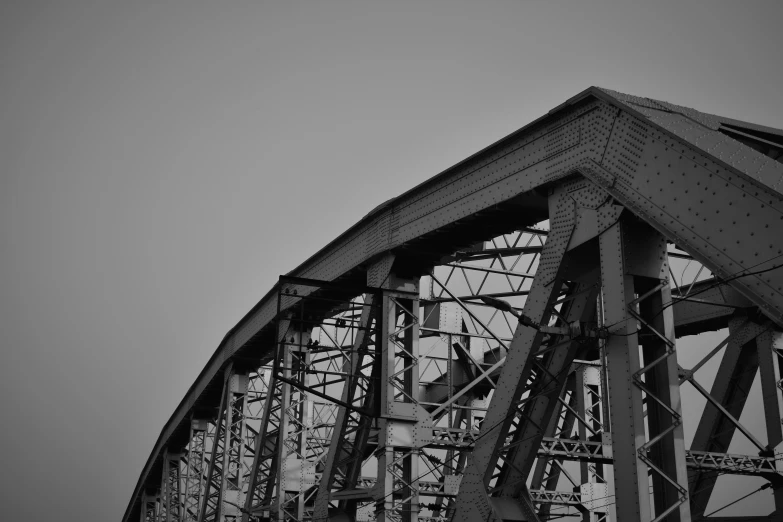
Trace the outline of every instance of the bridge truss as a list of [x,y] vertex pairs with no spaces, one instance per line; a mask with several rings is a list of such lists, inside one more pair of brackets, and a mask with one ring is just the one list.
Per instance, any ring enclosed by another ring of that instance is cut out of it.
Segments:
[[[129,501],[123,522],[397,521],[412,522],[578,519],[586,521],[736,520],[730,517],[704,517],[719,476],[760,481],[773,492],[774,513],[741,520],[783,520],[783,402],[780,371],[783,330],[783,132],[662,102],[591,87],[531,124],[375,210],[284,278],[229,332],[162,431]],[[688,335],[725,330],[725,340],[678,361],[678,347]],[[681,393],[703,396],[705,406],[698,419],[683,414]],[[743,411],[763,411],[763,429],[742,422]],[[755,378],[760,381],[761,399],[745,408]],[[731,441],[742,440],[747,453],[729,453]],[[701,385],[709,368],[716,372],[710,390]]]

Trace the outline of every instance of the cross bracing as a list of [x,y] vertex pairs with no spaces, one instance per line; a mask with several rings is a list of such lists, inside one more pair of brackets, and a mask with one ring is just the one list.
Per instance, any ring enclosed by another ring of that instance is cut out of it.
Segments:
[[[541,520],[570,515],[583,520],[697,521],[707,515],[718,480],[763,480],[773,495],[772,514],[758,513],[759,520],[782,520],[780,359],[783,348],[783,260],[782,131],[707,114],[667,103],[591,87],[518,131],[375,210],[287,275],[229,332],[161,432],[131,498],[123,520],[320,520]],[[726,340],[702,350],[691,367],[682,367],[678,346],[687,335],[723,330]],[[700,396],[705,405],[698,419],[683,415],[682,400],[689,394]],[[763,415],[763,428],[747,425],[742,412]],[[750,394],[754,379],[760,380],[760,398]],[[740,441],[748,451],[738,453],[729,447]]]

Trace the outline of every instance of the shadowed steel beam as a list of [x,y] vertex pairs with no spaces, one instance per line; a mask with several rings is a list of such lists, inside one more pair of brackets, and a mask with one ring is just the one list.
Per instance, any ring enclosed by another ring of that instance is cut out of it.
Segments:
[[[533,354],[538,350],[543,334],[534,329],[520,324],[517,328],[494,395],[481,429],[479,438],[469,459],[461,484],[454,522],[478,520],[500,520],[488,495],[489,481],[495,469],[520,398],[531,371]],[[560,286],[559,275],[564,268],[563,261],[574,226],[574,203],[561,192],[550,197],[550,231],[542,252],[538,270],[524,308],[524,314],[537,324],[546,324],[551,304],[557,299]],[[528,499],[523,511],[531,520],[538,520]]]
[[[668,509],[672,513],[664,520],[690,522],[690,512],[687,500],[687,477],[678,367],[676,358],[673,314],[669,284],[660,284],[658,278],[645,281],[648,287],[655,285],[658,290],[647,298],[639,298],[639,314],[656,334],[644,336],[640,338],[645,365],[649,370],[644,372],[645,388],[653,393],[647,395],[647,421],[651,441],[660,434],[669,433],[656,443],[647,442],[647,456],[653,465],[662,472],[652,472],[652,478],[656,519],[663,519]],[[666,245],[662,237],[654,235],[649,240],[658,245],[658,255],[649,256],[647,262],[652,272],[660,265],[658,277],[669,272],[665,253]],[[644,287],[640,285],[639,293]],[[671,414],[670,409],[677,413]]]
[[[578,350],[582,347],[582,342],[575,340],[563,347],[551,352],[543,364],[546,371],[538,372],[538,378],[532,383],[530,392],[535,398],[526,404],[511,443],[511,447],[504,459],[508,464],[501,472],[497,483],[504,485],[499,495],[515,497],[522,493],[524,483],[536,457],[536,449],[544,434],[541,430],[541,426],[547,426],[556,409],[556,405],[567,380],[569,370]],[[591,281],[587,284],[594,288],[593,292],[581,293],[582,285],[575,287],[579,296],[570,302],[568,308],[563,315],[568,323],[578,320],[585,321],[593,319],[597,290]]]
[[[775,230],[780,226],[780,218],[783,213],[783,196],[771,188],[748,179],[738,178],[697,151],[676,151],[669,146],[665,135],[653,131],[648,133],[642,153],[645,168],[640,168],[631,175],[588,161],[579,167],[580,172],[606,189],[608,193],[652,225],[669,239],[683,245],[697,260],[730,284],[763,310],[767,316],[783,328],[783,256]],[[740,237],[729,230],[753,230],[753,237]],[[721,198],[704,197],[705,191],[721,191]],[[694,197],[670,198],[671,193],[684,194],[694,192]],[[636,118],[624,113],[621,117],[630,124]],[[654,191],[659,188],[665,195],[655,195]],[[617,141],[627,140],[626,136],[617,136]],[[640,197],[642,192],[650,197]],[[702,215],[711,216],[707,221]]]
[[183,495],[183,505],[181,522],[197,522],[199,510],[205,486],[204,479],[206,472],[206,455],[207,421],[203,419],[192,419],[189,440],[186,457],[186,468]]
[[[576,405],[576,397],[574,391],[575,381],[573,373],[568,378],[561,394],[561,398],[568,395],[568,403],[558,401],[554,406],[555,408],[543,436],[553,438],[560,436],[570,436],[574,422],[573,415],[564,408],[564,404]],[[531,480],[531,490],[556,490],[560,475],[560,468],[556,466],[554,458],[543,458],[539,455]],[[540,509],[540,514],[544,519],[548,517],[550,506],[545,504]],[[562,427],[558,425],[562,417]]]
[[[387,204],[380,205],[344,234],[292,271],[292,275],[332,281],[385,253],[400,251],[406,244],[451,223],[455,223],[484,209],[495,207],[499,202],[516,198],[526,222],[531,225],[546,218],[546,200],[531,191],[543,183],[563,177],[576,163],[564,162],[556,154],[567,153],[600,160],[601,154],[596,144],[607,139],[609,130],[617,111],[595,97],[599,92],[594,89],[580,94],[557,115],[548,116],[545,123],[539,122],[488,148],[473,159],[466,161]],[[219,375],[228,360],[245,347],[263,348],[267,357],[272,347],[258,347],[259,334],[271,328],[277,313],[276,289],[267,294],[226,336],[164,428],[140,477],[127,510],[125,520],[136,511],[143,487],[166,442],[178,428],[197,400]],[[597,129],[582,140],[579,135],[589,121]],[[559,139],[566,132],[576,136],[576,140]],[[474,184],[473,177],[482,181]]]
[[222,465],[217,463],[218,459],[222,460],[224,456],[221,442],[224,438],[224,422],[231,366],[226,371],[216,425],[208,471],[205,480],[204,494],[201,503],[199,511],[198,522],[203,522],[213,519],[217,522],[219,521],[221,504],[219,500],[221,493],[220,489],[222,481],[219,477],[223,474],[221,469]]
[[157,497],[153,495],[144,494],[141,501],[140,522],[157,522]]
[[232,365],[227,368],[219,415],[217,421],[209,468],[207,475],[205,489],[198,520],[202,522],[212,521],[223,522],[223,516],[237,516],[240,481],[242,452],[244,441],[244,400],[246,393],[247,380],[246,375],[236,373]]
[[179,522],[181,513],[180,494],[180,461],[181,455],[177,453],[169,453],[167,450],[164,455],[161,483],[161,510],[159,517],[161,522]]
[[[779,459],[783,458],[783,428],[780,424],[783,420],[783,400],[781,400],[781,357],[783,353],[783,332],[771,329],[762,333],[756,338],[765,420],[769,453],[775,457],[777,463]],[[779,515],[783,515],[783,481],[776,481],[772,483],[776,511]]]
[[[310,355],[307,349],[310,333],[292,328],[288,331],[280,345],[282,353],[280,358],[281,366],[277,369],[289,382],[281,381],[281,413],[276,446],[277,457],[276,475],[269,484],[273,491],[272,504],[272,514],[278,521],[300,520],[304,518],[305,506],[305,494],[312,486],[314,479],[314,462],[308,459],[308,443],[309,429],[312,425],[312,415],[311,406],[303,389],[307,389],[309,376],[306,372]],[[300,386],[291,386],[292,381],[297,382]]]
[[[602,187],[593,207],[587,200],[579,204],[592,211],[618,202],[717,275],[715,283],[694,283],[687,298],[677,305],[689,323],[681,332],[693,333],[723,327],[734,307],[748,307],[724,294],[728,283],[775,322],[783,327],[783,255],[778,232],[783,214],[783,196],[780,191],[783,169],[776,143],[783,133],[660,102],[591,87],[526,127],[428,181],[378,207],[290,274],[333,283],[361,277],[369,264],[387,254],[404,256],[405,277],[426,272],[430,263],[463,257],[453,253],[475,243],[484,229],[488,235],[502,233],[505,226],[524,228],[547,218],[548,194],[567,186],[580,174]],[[226,336],[160,433],[133,491],[123,522],[142,517],[144,497],[159,485],[165,449],[177,454],[188,439],[189,420],[195,412],[219,409],[222,373],[232,364],[264,363],[275,357],[276,320],[295,306],[296,298],[288,298],[280,308],[274,288]],[[265,501],[260,501],[255,486],[247,496],[255,507],[269,507],[280,474],[275,468],[273,480],[262,481]],[[677,430],[664,425],[647,447],[666,452],[664,438],[672,438]],[[273,429],[269,432],[262,452],[278,453],[279,445]],[[463,254],[473,260],[499,254],[487,249]],[[659,404],[664,412],[677,415],[664,397]],[[638,385],[662,369],[649,367]],[[500,502],[497,507],[506,515],[514,504]],[[279,382],[272,387],[274,396],[286,384]],[[276,464],[275,458],[260,461],[263,466]],[[314,290],[301,288],[299,297]],[[668,365],[666,353],[658,363]],[[423,258],[411,255],[418,250],[424,253]],[[537,296],[527,296],[531,307]],[[484,276],[502,274],[485,270]]]
[[372,494],[375,504],[375,519],[380,522],[416,522],[420,506],[419,465],[420,442],[416,432],[424,411],[418,404],[419,378],[419,280],[403,278],[392,274],[384,287],[381,303],[380,350],[380,414],[378,447],[376,451],[378,483]]
[[253,463],[250,472],[250,480],[247,494],[245,500],[242,522],[248,522],[250,510],[255,511],[269,512],[271,499],[274,488],[274,482],[277,475],[278,452],[277,447],[282,416],[282,389],[283,383],[276,378],[280,367],[282,352],[282,344],[288,331],[290,323],[290,319],[280,319],[276,335],[277,353],[275,357],[270,378],[259,432],[256,436],[256,444]]
[[645,442],[644,419],[642,407],[642,390],[632,385],[632,375],[640,366],[636,328],[635,322],[628,321],[627,306],[634,298],[633,276],[626,274],[622,249],[621,226],[615,225],[600,237],[601,269],[603,286],[602,295],[604,310],[604,318],[611,335],[606,344],[608,388],[607,393],[610,404],[610,424],[613,443],[613,453],[623,457],[614,464],[614,473],[617,478],[615,488],[617,516],[624,520],[647,522],[651,520],[646,465],[636,457],[638,451]]
[[[339,474],[338,484],[342,489],[354,487],[347,480],[347,466],[353,459],[360,459],[364,451],[360,428],[371,420],[367,417],[369,412],[350,411],[342,405],[338,411],[325,465],[318,487],[318,493],[315,500],[314,521],[319,522],[328,520],[330,493],[334,486],[335,475]],[[367,358],[367,347],[370,341],[371,333],[370,329],[374,318],[374,295],[366,294],[358,330],[350,356],[346,359],[343,370],[347,375],[341,398],[342,404],[352,404],[361,380],[365,382],[365,393],[371,393],[370,389],[374,385],[361,373]],[[349,434],[353,435],[352,439],[347,438]]]
[[[710,395],[735,418],[740,418],[758,367],[758,356],[754,340],[764,329],[761,325],[746,321],[742,316],[729,320],[729,333],[728,342],[714,380]],[[726,452],[737,427],[711,403],[707,401],[690,447],[692,451]],[[693,471],[689,478],[689,489],[691,493],[691,510],[694,517],[704,515],[717,479],[715,472]]]
[[736,418],[705,389],[694,379],[692,378],[688,380],[695,389],[711,403],[714,407],[718,409],[725,419],[726,418],[730,422],[749,440],[761,451],[764,451],[768,448],[761,442]]

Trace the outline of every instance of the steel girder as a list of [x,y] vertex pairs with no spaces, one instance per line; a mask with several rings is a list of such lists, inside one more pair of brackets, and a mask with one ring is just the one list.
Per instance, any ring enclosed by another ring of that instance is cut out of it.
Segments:
[[[754,339],[765,330],[763,326],[741,318],[735,318],[729,324],[730,335],[710,394],[735,420],[739,418],[745,405],[751,385],[758,369],[758,360]],[[702,415],[691,445],[692,450],[710,452],[710,451],[727,452],[736,428],[728,416],[722,414],[716,405],[708,402]],[[715,473],[699,469],[691,473],[689,480],[692,493],[691,504],[693,513],[698,516],[704,513],[711,494],[718,477]],[[693,378],[692,374],[687,374],[682,377]]]
[[[347,378],[340,398],[343,403],[355,405],[357,409],[340,408],[337,415],[328,454],[318,487],[318,495],[314,502],[314,516],[315,520],[328,519],[330,491],[345,489],[356,482],[359,476],[372,423],[371,412],[376,391],[380,367],[373,351],[368,350],[377,324],[373,295],[366,294],[360,318],[359,328],[351,351],[342,366]],[[355,502],[344,500],[341,508],[352,512],[356,510]]]
[[[287,295],[275,288],[228,334],[162,432],[132,496],[124,520],[323,519],[331,515],[396,520],[468,519],[472,511],[487,517],[535,519],[553,504],[542,502],[564,476],[582,487],[577,507],[585,520],[619,516],[621,520],[684,519],[703,514],[716,478],[709,469],[757,474],[771,481],[778,511],[783,505],[775,458],[781,440],[780,359],[783,301],[783,247],[776,235],[782,215],[783,132],[592,87],[523,129],[377,209],[290,274],[320,281],[319,285],[291,284]],[[712,392],[707,392],[689,370],[677,367],[674,337],[743,324],[759,333],[740,346],[729,342]],[[599,439],[615,455],[610,460],[584,461],[577,475],[567,468],[568,456],[542,450],[549,435]],[[679,403],[679,384],[692,385],[709,400],[690,451],[684,450]],[[760,372],[767,434],[753,434],[739,422],[747,385]],[[337,355],[313,347],[307,339],[330,321],[352,324],[350,343],[333,343]],[[715,276],[679,282],[669,265],[682,258]],[[761,457],[725,454],[734,432],[740,432],[760,448]],[[476,310],[481,298],[511,299],[516,310],[489,317]],[[306,296],[344,302],[320,307],[307,319],[292,316]],[[596,491],[616,489],[617,501],[601,512]],[[362,487],[362,466],[379,471],[370,495]],[[529,243],[485,243],[513,229]],[[515,325],[520,310],[542,329]],[[584,364],[597,371],[595,384],[584,385]],[[484,285],[495,278],[507,279],[509,288]],[[583,323],[579,334],[566,325],[578,318]],[[347,290],[367,280],[368,292]],[[254,380],[259,380],[259,394],[250,400]],[[645,495],[649,472],[654,495]],[[361,334],[385,331],[372,341]],[[440,339],[441,347],[429,348],[430,339]],[[529,227],[548,218],[542,230]],[[722,383],[738,384],[726,394]],[[496,319],[509,326],[501,334]]]
[[140,513],[140,522],[156,522],[158,514],[158,499],[156,496],[152,496],[145,494],[142,499]]
[[158,515],[159,522],[179,522],[182,516],[181,490],[180,464],[181,454],[172,454],[166,451],[164,455],[163,466],[161,481],[161,488],[160,509]]
[[[768,328],[755,339],[757,345],[764,411],[767,436],[767,454],[772,454],[776,462],[783,457],[783,430],[781,424],[783,420],[783,401],[781,401],[781,357],[783,357],[783,335]],[[772,484],[775,506],[778,513],[783,513],[783,482],[773,479]]]
[[243,474],[243,461],[246,444],[245,423],[245,404],[247,396],[247,375],[236,372],[233,366],[229,366],[226,372],[223,390],[215,428],[209,465],[205,480],[204,491],[199,510],[198,522],[205,522],[229,520],[239,520],[239,496]]
[[183,488],[181,518],[182,522],[197,522],[199,517],[199,510],[202,503],[202,496],[204,489],[204,480],[206,469],[207,420],[195,420],[191,421],[191,428],[188,446],[183,459],[185,470],[183,474],[185,480]]
[[[542,442],[549,439],[556,439],[562,436],[571,436],[575,420],[580,411],[576,377],[580,370],[576,370],[569,376],[558,403],[554,405],[549,423],[543,434],[544,436],[539,444],[539,451],[542,446]],[[530,490],[532,495],[534,491],[556,491],[561,473],[561,467],[564,459],[560,455],[548,454],[542,454],[536,463],[530,482]],[[550,507],[547,503],[540,506],[540,517],[548,517]],[[575,406],[577,411],[573,412]],[[572,486],[577,486],[574,482]]]

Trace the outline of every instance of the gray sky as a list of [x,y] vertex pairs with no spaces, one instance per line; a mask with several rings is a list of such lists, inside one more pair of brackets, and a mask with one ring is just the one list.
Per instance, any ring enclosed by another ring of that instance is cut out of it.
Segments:
[[588,86],[598,85],[772,126],[783,127],[781,2],[596,3],[578,2],[149,2],[5,0],[0,7],[0,376],[3,457],[0,490],[6,520],[118,520],[161,428],[222,338],[276,280],[384,200],[395,196],[542,114]]

